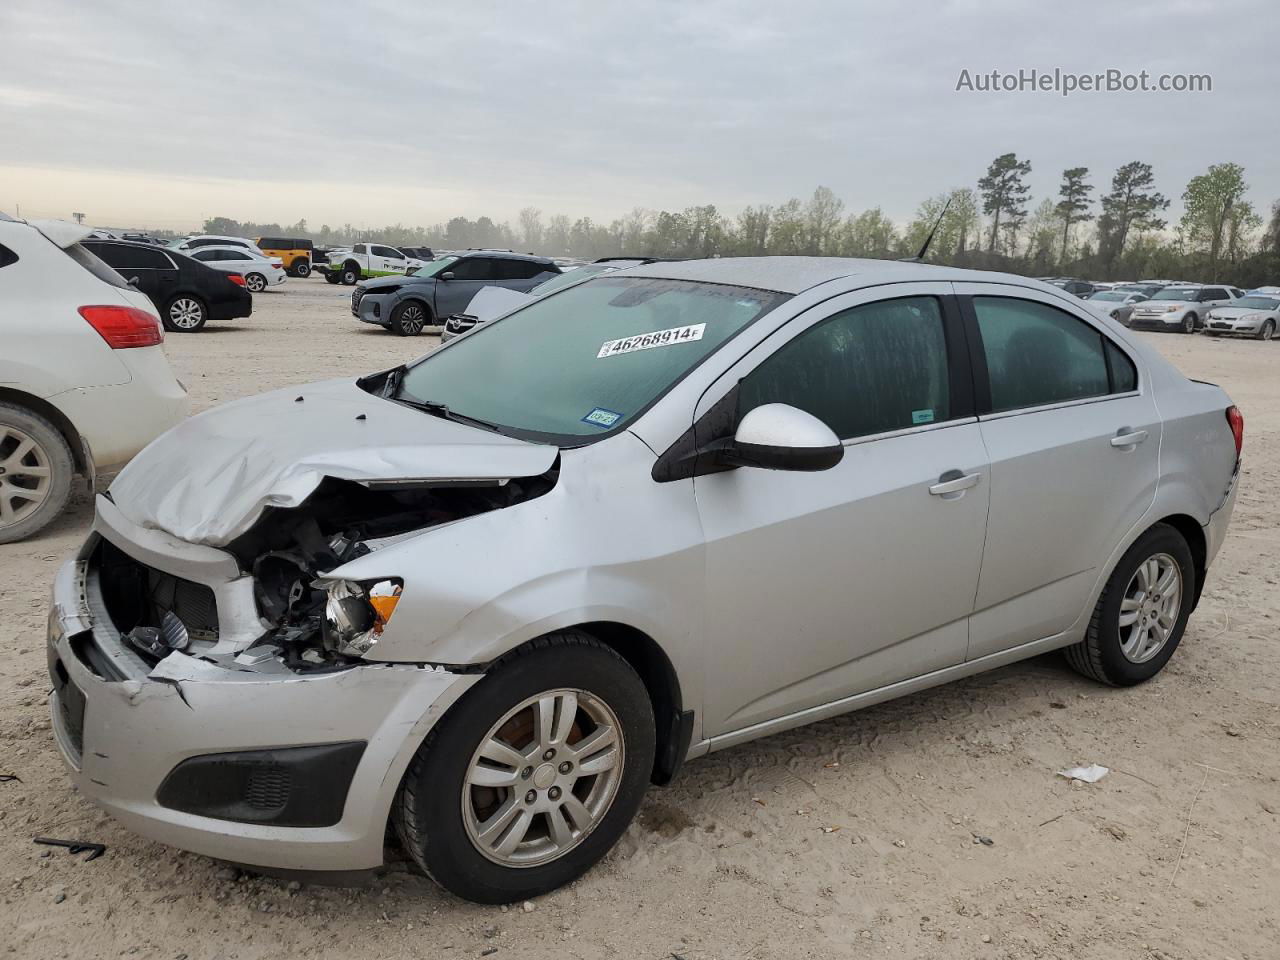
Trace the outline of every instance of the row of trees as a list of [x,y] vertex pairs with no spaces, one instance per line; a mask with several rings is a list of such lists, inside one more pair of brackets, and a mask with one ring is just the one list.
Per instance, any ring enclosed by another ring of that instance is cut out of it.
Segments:
[[375,238],[387,243],[456,249],[493,247],[586,258],[625,254],[673,257],[812,255],[894,258],[914,256],[937,224],[927,259],[954,265],[1005,270],[1032,275],[1076,275],[1100,280],[1147,277],[1214,280],[1248,286],[1280,281],[1280,201],[1272,205],[1267,222],[1248,200],[1244,169],[1235,163],[1214,164],[1190,181],[1182,192],[1183,214],[1175,224],[1165,219],[1171,201],[1158,191],[1152,165],[1135,160],[1114,171],[1108,190],[1096,198],[1090,169],[1080,166],[1064,169],[1057,194],[1033,204],[1028,178],[1032,163],[1010,152],[995,158],[974,187],[959,187],[923,200],[909,224],[897,225],[879,208],[851,213],[829,188],[819,186],[807,200],[793,199],[777,205],[748,206],[735,217],[725,216],[714,205],[692,206],[678,212],[637,208],[608,224],[525,208],[512,223],[459,217],[426,228],[395,224],[368,231],[349,224],[312,230],[304,220],[288,225],[244,223],[220,217],[205,221],[205,232],[251,236],[275,234],[308,236],[324,246]]

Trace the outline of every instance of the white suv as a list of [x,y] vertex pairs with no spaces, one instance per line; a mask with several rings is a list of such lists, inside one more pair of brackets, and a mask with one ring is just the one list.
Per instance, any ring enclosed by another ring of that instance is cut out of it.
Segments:
[[0,213],[0,543],[26,538],[52,521],[67,503],[74,474],[94,480],[97,475],[114,472],[156,436],[184,418],[189,406],[188,394],[173,375],[161,347],[163,333],[151,301],[78,243],[90,234],[90,228],[59,221],[21,222]]

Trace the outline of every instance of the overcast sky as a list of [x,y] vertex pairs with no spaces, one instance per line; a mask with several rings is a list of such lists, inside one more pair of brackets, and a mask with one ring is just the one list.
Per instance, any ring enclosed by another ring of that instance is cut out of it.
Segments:
[[[512,218],[524,205],[607,221],[637,206],[672,209],[707,202],[732,215],[748,204],[775,203],[828,184],[854,211],[877,205],[904,222],[924,196],[976,182],[993,156],[1011,150],[1032,161],[1034,201],[1055,192],[1064,166],[1089,166],[1101,193],[1116,166],[1135,159],[1153,163],[1160,190],[1176,202],[1187,180],[1215,161],[1241,162],[1260,212],[1280,195],[1280,120],[1277,116],[1280,4],[1273,0],[1138,0],[1051,5],[1031,0],[732,3],[710,0],[644,2],[469,0],[447,4],[244,0],[0,0],[0,209],[33,217],[86,212],[92,224],[193,229],[208,215],[280,223],[427,224],[458,215]],[[1114,69],[1211,73],[1210,93],[957,93],[959,73],[1055,68],[1082,73]]]

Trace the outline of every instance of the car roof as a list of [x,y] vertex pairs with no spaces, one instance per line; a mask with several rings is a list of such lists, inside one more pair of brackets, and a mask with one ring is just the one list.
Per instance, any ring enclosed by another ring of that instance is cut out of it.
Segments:
[[771,256],[658,262],[627,268],[627,276],[697,281],[732,285],[792,294],[797,294],[829,281],[856,277],[862,286],[884,282],[937,281],[956,281],[1005,282],[1017,285],[1039,282],[1023,276],[906,261],[842,258]]
[[500,259],[510,259],[524,261],[531,261],[543,264],[551,264],[555,262],[549,258],[534,255],[492,250],[476,249],[457,252],[450,255],[456,255],[459,259],[470,256],[482,256]]
[[237,245],[211,244],[207,244],[200,247],[198,251],[213,250],[228,250],[255,258],[264,259],[269,259],[271,258],[259,254],[254,250],[245,248]]

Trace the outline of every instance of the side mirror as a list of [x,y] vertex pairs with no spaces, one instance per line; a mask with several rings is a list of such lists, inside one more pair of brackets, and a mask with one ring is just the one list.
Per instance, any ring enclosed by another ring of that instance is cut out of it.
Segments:
[[137,288],[139,284],[139,277],[135,276],[131,277],[127,280],[128,285]]
[[439,275],[439,279],[446,281],[454,279],[455,275],[452,271],[446,271]]
[[793,471],[820,471],[832,468],[841,461],[844,449],[839,439],[827,425],[812,415],[788,404],[772,403],[751,409],[741,420],[732,442],[723,450],[720,460],[729,465]]

